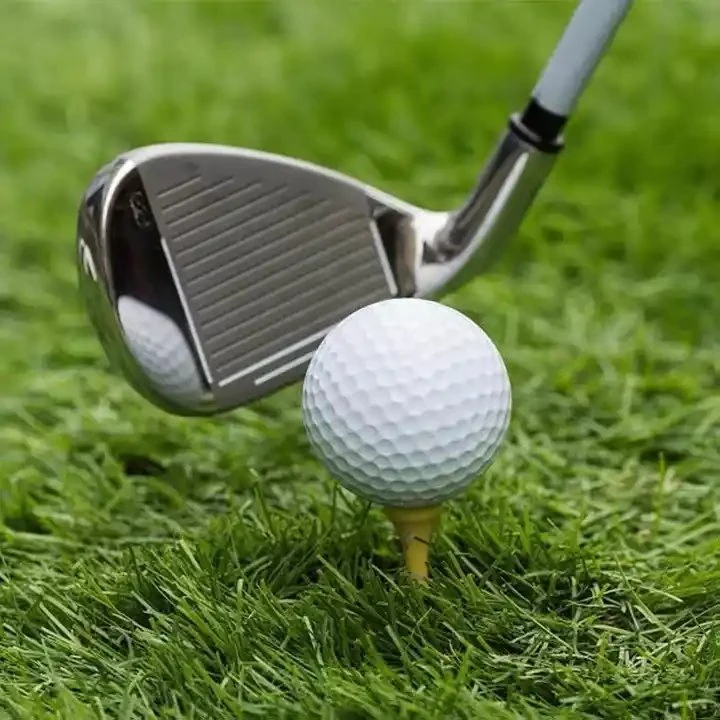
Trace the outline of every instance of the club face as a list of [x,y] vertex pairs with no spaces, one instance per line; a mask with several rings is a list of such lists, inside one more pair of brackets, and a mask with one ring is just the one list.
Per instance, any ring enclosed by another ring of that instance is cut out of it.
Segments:
[[359,307],[400,294],[394,264],[409,252],[389,247],[380,236],[402,235],[403,227],[412,233],[413,208],[332,172],[275,156],[203,145],[165,145],[135,150],[99,172],[82,201],[78,225],[78,261],[82,289],[91,319],[107,353],[137,391],[159,407],[176,414],[201,415],[231,410],[302,378],[312,354],[331,327]]

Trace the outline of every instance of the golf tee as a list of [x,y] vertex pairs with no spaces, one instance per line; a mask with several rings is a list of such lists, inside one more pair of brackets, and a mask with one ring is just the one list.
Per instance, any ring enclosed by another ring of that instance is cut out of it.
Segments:
[[427,580],[428,574],[429,544],[433,533],[439,523],[442,510],[441,506],[432,506],[419,508],[386,508],[385,513],[393,524],[401,542],[403,550],[406,568],[412,578],[417,581],[423,582]]

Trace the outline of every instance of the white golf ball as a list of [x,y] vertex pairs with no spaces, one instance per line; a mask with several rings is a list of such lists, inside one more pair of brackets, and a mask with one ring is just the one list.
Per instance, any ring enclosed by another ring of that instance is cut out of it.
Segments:
[[339,482],[357,495],[389,507],[418,507],[436,505],[462,492],[494,458],[507,430],[511,408],[511,388],[506,368],[499,352],[484,331],[462,313],[438,303],[421,299],[391,299],[366,306],[346,318],[330,331],[314,355],[304,381],[302,401],[305,427],[314,452]]

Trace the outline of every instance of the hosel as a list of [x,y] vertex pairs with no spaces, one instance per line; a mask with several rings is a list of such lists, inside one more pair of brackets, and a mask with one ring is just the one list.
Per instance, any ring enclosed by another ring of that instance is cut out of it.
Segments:
[[441,290],[443,295],[466,283],[470,279],[486,270],[509,240],[514,236],[538,193],[549,175],[563,146],[562,139],[552,142],[540,142],[536,145],[527,131],[523,129],[517,118],[513,118],[483,170],[474,189],[462,207],[452,213],[445,227],[432,241],[433,251],[425,253],[425,261],[418,270],[417,285],[421,296],[434,296]]

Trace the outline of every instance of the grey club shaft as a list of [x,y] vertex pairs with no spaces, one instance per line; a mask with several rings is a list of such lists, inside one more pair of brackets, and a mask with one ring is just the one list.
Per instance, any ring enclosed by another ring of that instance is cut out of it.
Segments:
[[534,99],[545,109],[559,116],[568,117],[587,85],[602,57],[632,5],[633,0],[582,0],[578,6],[536,85],[533,94]]

